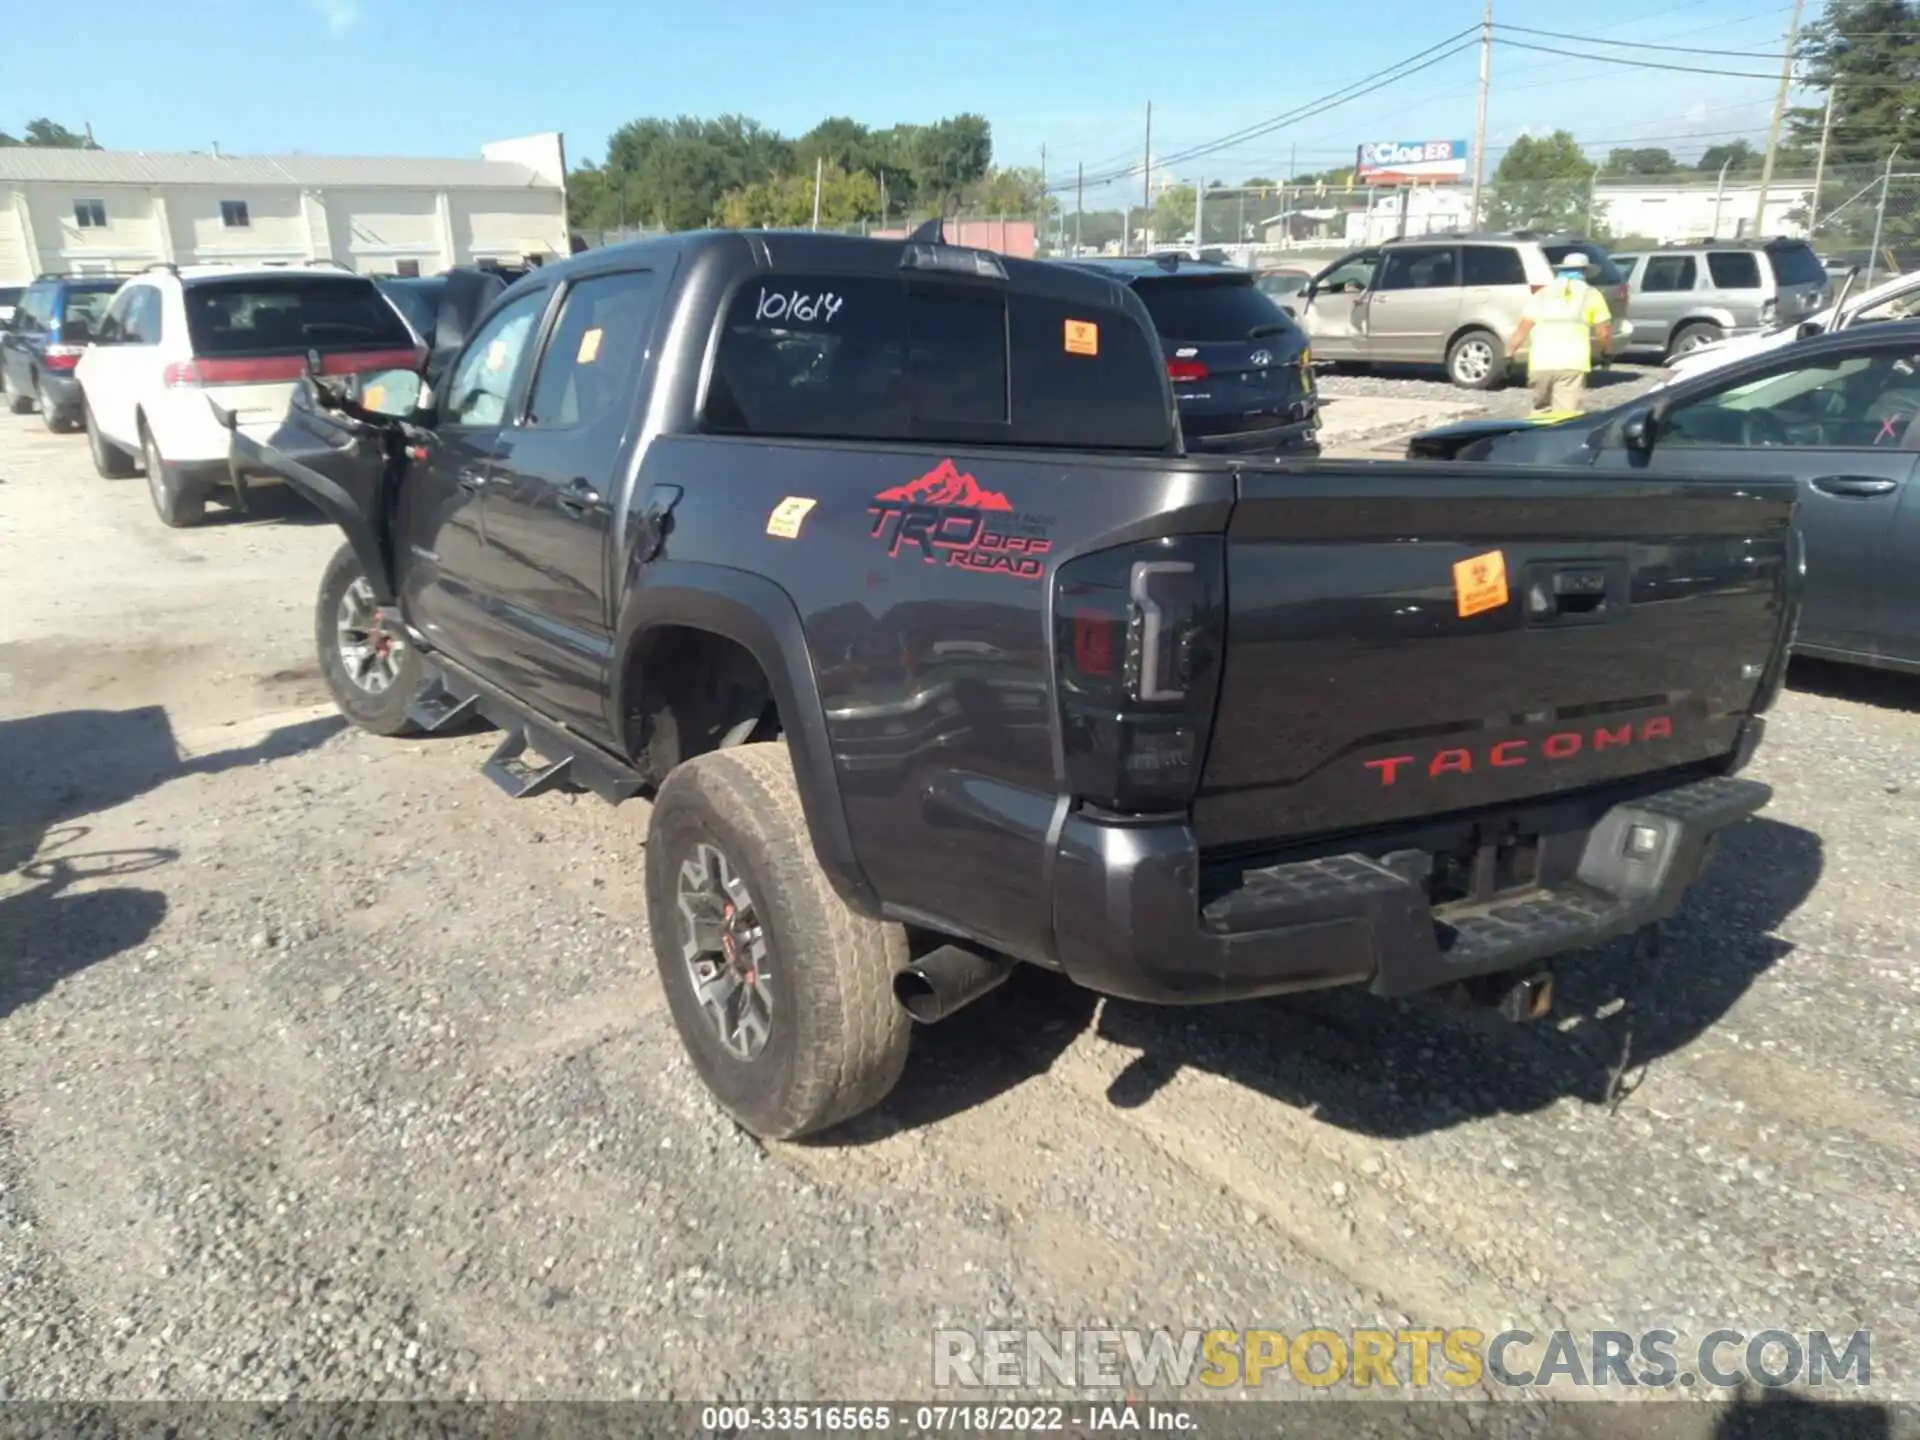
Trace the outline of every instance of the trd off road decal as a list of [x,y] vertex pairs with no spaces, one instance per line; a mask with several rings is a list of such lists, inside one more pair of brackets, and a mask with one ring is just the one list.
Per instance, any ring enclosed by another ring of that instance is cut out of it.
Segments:
[[1016,513],[1006,495],[982,488],[971,474],[961,472],[949,458],[918,479],[879,493],[868,507],[873,519],[871,535],[880,540],[891,557],[917,553],[924,562],[1036,581],[1046,572],[1044,558],[1053,546],[1044,533],[1051,526],[1052,518]]

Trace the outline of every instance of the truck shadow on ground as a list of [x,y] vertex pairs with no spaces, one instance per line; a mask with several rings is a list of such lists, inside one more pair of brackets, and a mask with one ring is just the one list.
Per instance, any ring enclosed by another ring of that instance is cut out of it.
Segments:
[[[1119,1109],[1144,1105],[1185,1067],[1207,1070],[1339,1127],[1383,1138],[1409,1137],[1497,1115],[1534,1112],[1565,1098],[1608,1105],[1646,1075],[1648,1066],[1685,1048],[1722,1018],[1756,980],[1794,948],[1774,932],[1813,890],[1824,864],[1821,840],[1808,830],[1761,818],[1726,832],[1719,855],[1651,955],[1625,939],[1557,960],[1555,1019],[1530,1025],[1511,1024],[1486,1011],[1455,1009],[1429,996],[1386,1002],[1351,988],[1219,1006],[1171,1008],[1100,999],[1053,974],[1025,969],[970,1009],[917,1034],[906,1074],[884,1111],[892,1129],[929,1125],[1042,1075],[1090,1025],[1102,1039],[1138,1052],[1111,1080],[1106,1098]],[[856,1123],[843,1138],[859,1144],[865,1132]],[[1571,1031],[1557,1028],[1566,1017],[1580,1017]]]
[[1806,658],[1796,658],[1790,666],[1787,683],[1791,690],[1827,698],[1866,704],[1886,709],[1920,713],[1920,675],[1916,675]]
[[72,848],[89,834],[89,827],[70,823],[80,817],[112,808],[182,775],[211,774],[296,754],[315,747],[344,727],[341,717],[329,716],[279,727],[256,742],[196,757],[183,756],[163,706],[128,709],[62,711],[0,722],[0,763],[12,780],[0,790],[0,922],[0,1019],[43,995],[62,979],[141,943],[158,927],[168,910],[165,893],[132,885],[75,889],[76,885],[152,871],[178,858],[177,850],[159,847],[79,852]]

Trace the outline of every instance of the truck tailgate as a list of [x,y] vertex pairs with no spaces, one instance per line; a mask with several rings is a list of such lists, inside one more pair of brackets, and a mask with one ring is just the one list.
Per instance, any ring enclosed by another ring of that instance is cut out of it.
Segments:
[[1519,800],[1715,760],[1734,750],[1798,594],[1792,482],[1647,479],[1445,465],[1337,468],[1323,463],[1308,474],[1278,466],[1245,468],[1228,532],[1227,639],[1220,699],[1193,820],[1203,847],[1280,843]]

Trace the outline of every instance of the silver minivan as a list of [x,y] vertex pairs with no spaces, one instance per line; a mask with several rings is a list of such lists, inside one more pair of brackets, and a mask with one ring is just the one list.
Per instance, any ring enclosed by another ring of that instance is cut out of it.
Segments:
[[1657,350],[1671,358],[1733,336],[1757,333],[1798,322],[1831,303],[1832,285],[1825,267],[1806,241],[1781,238],[1764,241],[1711,241],[1613,255],[1628,284],[1627,314],[1633,325],[1629,348]]

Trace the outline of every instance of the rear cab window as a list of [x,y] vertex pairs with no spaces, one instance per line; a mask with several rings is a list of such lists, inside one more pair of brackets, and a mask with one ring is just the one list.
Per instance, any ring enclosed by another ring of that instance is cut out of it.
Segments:
[[63,326],[77,319],[83,323],[93,332],[97,331],[117,288],[117,284],[77,286],[67,288],[61,301],[59,321]]
[[1163,451],[1176,435],[1161,359],[1144,328],[1125,309],[1025,292],[1014,282],[907,273],[897,276],[767,271],[750,276],[729,300],[701,412],[708,432],[850,440],[903,440]]
[[348,350],[411,350],[415,342],[405,323],[370,280],[356,277],[293,274],[195,280],[183,287],[188,329],[196,356],[256,355]]
[[1244,341],[1259,327],[1295,328],[1290,318],[1255,282],[1250,272],[1245,278],[1234,276],[1158,280],[1150,278],[1136,281],[1134,286],[1163,340],[1204,343]]

